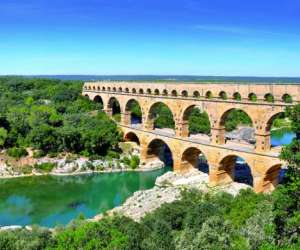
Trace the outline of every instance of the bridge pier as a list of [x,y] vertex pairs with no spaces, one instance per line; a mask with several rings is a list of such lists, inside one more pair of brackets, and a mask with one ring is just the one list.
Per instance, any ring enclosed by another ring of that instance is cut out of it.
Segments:
[[126,126],[131,124],[131,112],[127,111],[126,111],[122,113],[121,114],[121,124],[126,125]]
[[211,142],[215,144],[221,145],[226,143],[225,138],[225,128],[224,126],[221,126],[217,127],[212,127],[211,130]]
[[181,137],[185,138],[189,137],[189,125],[188,121],[183,121],[177,124],[175,132],[177,137]]
[[271,137],[270,132],[263,132],[261,133],[256,133],[255,135],[256,141],[255,148],[257,152],[265,152],[270,150],[271,148]]
[[112,108],[106,108],[108,109],[103,109],[103,110],[107,115],[108,116],[111,118],[113,116],[113,112]]

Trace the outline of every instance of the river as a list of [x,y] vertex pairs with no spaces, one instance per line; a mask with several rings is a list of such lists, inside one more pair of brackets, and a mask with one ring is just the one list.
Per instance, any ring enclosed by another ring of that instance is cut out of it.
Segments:
[[[121,204],[137,190],[143,190],[153,188],[156,178],[171,169],[165,167],[164,169],[148,172],[133,172],[111,173],[61,177],[53,176],[42,176],[7,179],[0,180],[0,226],[19,225],[28,225],[37,224],[42,226],[51,227],[58,225],[64,225],[68,223],[73,219],[82,214],[87,218],[91,218],[97,214],[107,211]],[[272,145],[276,146],[290,143],[295,134],[285,130],[272,131]]]

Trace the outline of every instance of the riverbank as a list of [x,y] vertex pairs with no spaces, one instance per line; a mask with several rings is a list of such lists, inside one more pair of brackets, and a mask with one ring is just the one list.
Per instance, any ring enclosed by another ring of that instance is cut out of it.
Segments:
[[[197,170],[193,169],[187,173],[181,174],[173,172],[169,172],[157,178],[155,185],[152,189],[139,191],[135,192],[131,197],[126,200],[124,204],[109,211],[105,214],[111,215],[122,215],[130,218],[136,221],[140,221],[145,215],[157,209],[166,203],[171,203],[177,200],[181,199],[183,191],[195,189],[207,193],[226,192],[234,196],[238,194],[243,189],[252,188],[246,184],[236,183],[232,183],[224,186],[212,187],[209,186],[209,179],[208,175]],[[105,215],[103,214],[99,214],[89,221],[98,221]]]

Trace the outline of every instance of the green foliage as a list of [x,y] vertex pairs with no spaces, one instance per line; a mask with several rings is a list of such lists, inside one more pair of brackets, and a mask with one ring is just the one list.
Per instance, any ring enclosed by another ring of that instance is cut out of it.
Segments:
[[226,116],[225,121],[225,127],[226,131],[231,131],[237,128],[238,125],[247,125],[252,126],[252,122],[250,117],[244,112],[241,110],[233,109],[235,110],[230,111],[228,115]]
[[[3,129],[0,130],[0,145],[6,148],[13,147],[32,147],[42,152],[42,155],[49,153],[54,155],[59,152],[66,151],[74,153],[83,153],[87,156],[95,154],[105,155],[107,150],[116,148],[117,143],[121,136],[116,126],[105,114],[100,112],[97,116],[88,115],[92,111],[99,110],[99,104],[89,100],[81,95],[82,87],[82,82],[78,81],[66,81],[43,79],[31,79],[19,77],[0,77],[0,87],[1,91],[0,96],[1,103],[0,112],[0,125]],[[3,128],[7,131],[6,136]]]
[[4,144],[6,140],[7,136],[7,130],[3,128],[0,127],[0,146],[1,148]]
[[252,93],[249,95],[249,100],[253,102],[256,102],[257,101],[257,97],[256,94]]
[[137,155],[133,155],[130,160],[130,166],[132,169],[136,169],[139,165],[140,163],[140,159]]
[[265,101],[268,102],[273,103],[274,101],[274,96],[271,94],[266,94],[265,97]]
[[198,108],[194,108],[191,112],[188,122],[189,124],[189,132],[193,134],[196,133],[210,134],[211,127],[210,129],[210,123],[208,115],[206,112],[201,112]]
[[163,103],[159,103],[154,109],[153,111],[152,111],[155,116],[154,125],[154,127],[159,128],[169,128],[173,129],[175,128],[175,124],[171,110],[164,104]]
[[54,163],[50,163],[48,162],[46,163],[37,164],[33,167],[36,169],[40,171],[48,173],[52,171],[56,166],[56,164]]
[[24,156],[27,156],[28,154],[27,150],[26,149],[21,147],[22,148],[12,147],[14,148],[10,148],[7,150],[7,154],[10,156],[18,159]]

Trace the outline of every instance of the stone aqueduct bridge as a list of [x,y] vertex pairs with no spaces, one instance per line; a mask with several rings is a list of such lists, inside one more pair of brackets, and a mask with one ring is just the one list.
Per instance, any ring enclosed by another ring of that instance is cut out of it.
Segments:
[[[117,100],[120,104],[121,116],[120,125],[124,133],[125,140],[138,140],[141,147],[141,161],[147,162],[158,156],[162,144],[167,144],[172,154],[174,171],[184,172],[196,165],[200,153],[206,157],[209,167],[209,178],[211,186],[230,183],[234,178],[234,166],[236,157],[241,157],[246,161],[251,170],[253,178],[253,187],[256,192],[272,191],[277,184],[279,172],[283,163],[278,159],[279,151],[271,148],[270,137],[270,130],[273,119],[278,114],[284,112],[287,105],[283,99],[288,93],[294,102],[300,101],[300,85],[256,84],[203,83],[199,84],[187,83],[182,84],[176,83],[139,83],[117,82],[86,82],[83,88],[83,94],[93,100],[102,100],[104,112],[112,116],[113,100]],[[256,142],[254,146],[244,145],[231,145],[226,143],[224,124],[228,113],[234,109],[240,109],[247,113],[252,120],[255,131]],[[211,136],[206,140],[191,138],[188,131],[188,118],[191,111],[195,106],[207,112],[211,125]],[[171,109],[175,123],[175,133],[164,133],[153,128],[155,116],[153,111],[158,103],[163,103]],[[142,124],[138,126],[131,125],[131,117],[130,106],[133,100],[138,102],[142,111]],[[273,103],[265,101],[267,95],[272,95],[274,99]],[[254,102],[248,99],[255,94],[258,99]],[[227,100],[218,98],[226,93]],[[236,98],[238,92],[241,98]]]

